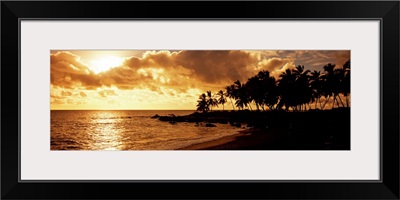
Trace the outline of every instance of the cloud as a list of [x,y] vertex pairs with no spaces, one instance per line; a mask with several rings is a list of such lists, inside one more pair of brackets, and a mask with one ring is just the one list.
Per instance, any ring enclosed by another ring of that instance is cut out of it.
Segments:
[[82,92],[79,93],[81,97],[87,97],[86,93]]
[[257,57],[245,51],[182,51],[176,55],[176,64],[185,68],[193,72],[193,76],[201,81],[209,83],[214,83],[216,84],[221,83],[232,82],[236,80],[240,80],[247,79],[251,73],[255,66],[257,62]]
[[65,103],[64,99],[61,95],[57,95],[55,92],[51,92],[50,97],[50,103],[53,104],[63,104]]
[[61,94],[63,96],[72,96],[72,92],[68,91],[62,91]]
[[352,52],[348,51],[337,51],[335,52],[336,66],[340,66],[340,68],[344,64],[349,60],[351,55],[349,54]]
[[[92,71],[89,65],[82,62],[79,56],[66,51],[58,52],[50,55],[51,65],[51,82],[52,86],[68,89],[78,89],[95,90],[99,88],[110,88],[115,87],[121,90],[144,89],[149,89],[160,94],[163,94],[162,88],[168,88],[173,90],[177,93],[182,93],[194,88],[202,90],[215,89],[217,90],[237,80],[244,82],[250,77],[256,74],[261,70],[269,70],[273,76],[277,77],[284,71],[297,65],[303,65],[308,69],[322,71],[322,66],[328,63],[338,63],[340,66],[350,58],[350,51],[314,51],[308,50],[292,51],[288,50],[280,51],[275,50],[267,51],[213,50],[184,50],[180,51],[148,51],[142,54],[138,57],[134,56],[125,59],[125,61],[121,66],[115,67],[97,74]],[[98,93],[103,97],[116,94],[104,91]],[[84,98],[86,94],[79,94]]]
[[329,63],[336,64],[337,68],[338,67],[342,66],[346,61],[350,59],[350,51],[348,50],[292,50],[286,50],[282,51],[277,51],[278,57],[285,58],[293,60],[295,66],[300,65],[304,65],[307,69],[312,70],[322,71],[323,66]]
[[50,58],[51,68],[51,84],[55,86],[60,86],[66,88],[73,88],[77,87],[82,86],[88,89],[94,89],[101,86],[100,77],[94,74],[94,73],[90,68],[80,61],[80,57],[65,51],[63,52],[59,52],[55,54],[51,54]]
[[116,92],[113,90],[102,90],[97,93],[102,97],[113,96],[117,96]]
[[259,62],[258,65],[257,71],[264,70],[271,72],[270,74],[276,78],[278,78],[281,73],[287,69],[293,68],[295,67],[294,62],[292,59],[286,58],[272,57],[274,58],[266,59],[265,59]]

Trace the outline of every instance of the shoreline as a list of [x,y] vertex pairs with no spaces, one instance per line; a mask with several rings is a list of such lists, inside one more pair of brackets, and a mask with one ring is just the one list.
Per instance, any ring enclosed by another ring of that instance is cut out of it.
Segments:
[[196,144],[195,144],[182,148],[176,150],[261,150],[276,141],[277,134],[274,134],[275,131],[266,129],[267,130],[249,128],[251,129],[241,130],[236,134],[227,136],[214,140]]
[[318,111],[300,112],[253,112],[249,111],[227,112],[194,113],[188,116],[170,117],[160,117],[159,120],[164,121],[172,120],[175,122],[204,122],[208,124],[212,127],[214,123],[228,123],[232,126],[241,127],[244,125],[251,128],[239,131],[239,133],[211,141],[192,145],[176,150],[350,150],[350,109],[342,109]]
[[300,133],[292,129],[283,128],[263,129],[249,128],[251,129],[241,130],[239,133],[214,140],[197,144],[195,144],[176,150],[350,150],[350,144],[334,138],[321,135],[317,138],[314,134],[309,135],[304,132]]

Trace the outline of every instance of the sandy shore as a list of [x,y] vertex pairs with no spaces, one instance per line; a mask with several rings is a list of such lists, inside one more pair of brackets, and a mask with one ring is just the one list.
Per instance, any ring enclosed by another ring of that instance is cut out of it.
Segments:
[[247,129],[241,131],[237,134],[221,138],[216,140],[192,145],[178,150],[261,150],[273,148],[274,143],[276,144],[278,138],[278,134],[276,134],[276,131],[267,129],[268,130],[252,129]]

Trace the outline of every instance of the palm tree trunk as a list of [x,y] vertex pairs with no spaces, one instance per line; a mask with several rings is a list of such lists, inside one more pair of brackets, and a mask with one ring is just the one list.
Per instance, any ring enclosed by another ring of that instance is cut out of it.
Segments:
[[223,112],[224,110],[224,104],[222,104],[223,106]]
[[320,105],[320,109],[323,110],[322,105],[322,101],[321,103],[320,97],[318,100]]
[[346,107],[348,108],[349,107],[348,100],[348,95],[344,96],[346,97]]
[[330,95],[328,95],[328,99],[327,97],[322,107],[322,111],[324,109],[326,104],[330,98]]
[[320,98],[317,98],[315,106],[315,109],[317,109],[318,103],[319,101],[320,105],[321,106]]
[[232,99],[233,98],[229,98],[231,102],[233,110],[235,110],[234,105]]
[[337,96],[336,94],[335,99],[335,100],[337,104],[338,108],[340,107],[339,102],[337,99],[338,94]]
[[337,95],[340,101],[342,106],[345,107],[343,102],[340,97],[340,95]]

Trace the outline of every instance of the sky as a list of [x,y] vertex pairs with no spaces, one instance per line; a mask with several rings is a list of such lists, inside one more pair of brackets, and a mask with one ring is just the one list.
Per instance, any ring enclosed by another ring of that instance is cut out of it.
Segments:
[[[350,50],[271,50],[171,50],[146,50],[142,51],[134,50],[129,51],[103,50],[51,50],[50,55],[51,80],[50,91],[50,106],[52,110],[195,110],[199,95],[209,90],[215,93],[237,80],[244,82],[262,70],[269,70],[271,75],[278,78],[280,73],[289,68],[293,68],[298,65],[304,65],[305,69],[323,71],[323,66],[329,63],[336,64],[336,67],[341,67],[350,57]],[[225,105],[226,110],[230,107]]]

